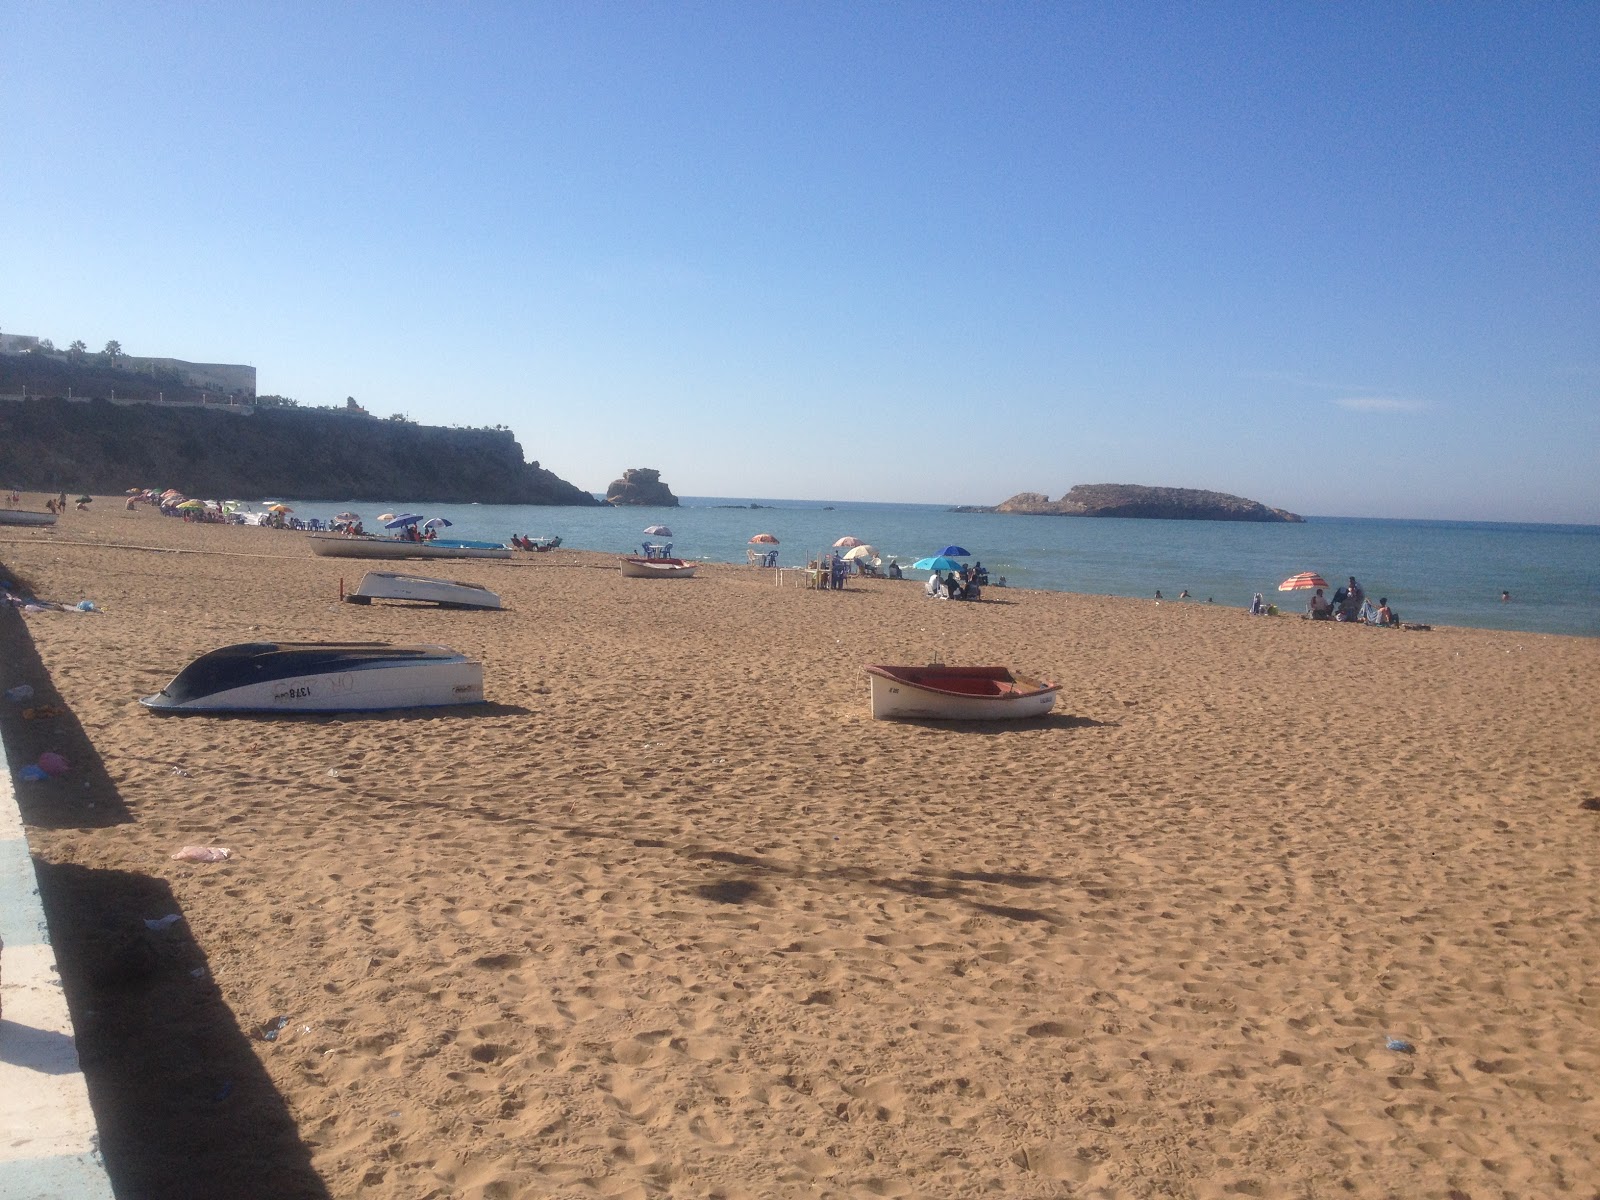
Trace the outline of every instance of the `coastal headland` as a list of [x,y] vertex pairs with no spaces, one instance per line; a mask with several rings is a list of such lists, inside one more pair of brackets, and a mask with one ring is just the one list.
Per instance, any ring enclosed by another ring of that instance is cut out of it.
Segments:
[[1271,522],[1302,522],[1302,516],[1241,497],[1207,490],[1124,484],[1077,484],[1055,502],[1043,493],[1022,492],[994,506],[961,506],[956,511],[1037,515]]
[[0,480],[46,491],[69,487],[117,495],[134,486],[175,486],[191,495],[259,497],[277,495],[354,498],[403,496],[439,502],[594,506],[596,498],[525,457],[510,430],[432,427],[401,420],[379,420],[357,410],[178,404],[32,398],[0,401]]
[[[31,713],[0,705],[0,731],[18,768],[54,749],[69,772],[16,785],[117,1194],[226,1197],[781,1196],[1584,1197],[1599,1176],[1600,764],[1593,753],[1600,639],[1441,628],[1425,634],[1247,615],[1238,609],[1003,588],[975,604],[929,601],[914,582],[863,579],[836,593],[777,586],[774,571],[708,562],[692,581],[623,580],[612,556],[566,550],[427,567],[499,591],[507,612],[340,604],[359,567],[309,555],[303,534],[128,513],[112,495],[48,528],[0,531],[0,576],[77,610],[0,608],[0,686],[32,685]],[[204,650],[259,638],[443,643],[483,660],[489,703],[468,710],[289,719],[157,718],[136,703]],[[1064,684],[1055,715],[1009,727],[872,722],[863,665],[944,661],[1009,664]],[[174,861],[188,845],[228,847],[222,863]]]

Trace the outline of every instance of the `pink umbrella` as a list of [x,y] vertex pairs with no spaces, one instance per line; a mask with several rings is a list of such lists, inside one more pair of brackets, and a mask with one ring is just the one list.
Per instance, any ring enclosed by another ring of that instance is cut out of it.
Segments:
[[766,544],[775,545],[779,544],[779,540],[773,535],[769,533],[760,533],[749,539],[749,544]]
[[861,540],[853,536],[843,536],[832,544],[834,548],[854,548],[864,544]]

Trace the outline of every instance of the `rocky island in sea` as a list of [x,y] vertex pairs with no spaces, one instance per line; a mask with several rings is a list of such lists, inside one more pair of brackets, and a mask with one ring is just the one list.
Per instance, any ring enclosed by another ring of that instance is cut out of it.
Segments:
[[953,511],[1066,516],[1265,522],[1302,522],[1302,516],[1238,496],[1206,490],[1122,484],[1076,485],[1058,500],[1052,502],[1046,494],[1022,492],[995,506],[960,506]]
[[669,486],[660,480],[660,470],[648,468],[627,468],[622,477],[612,482],[607,489],[606,503],[618,506],[678,507],[680,501],[671,491]]

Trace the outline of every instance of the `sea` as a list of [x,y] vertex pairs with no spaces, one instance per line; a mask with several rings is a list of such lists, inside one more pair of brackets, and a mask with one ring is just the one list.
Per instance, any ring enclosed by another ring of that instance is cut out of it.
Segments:
[[[356,511],[371,532],[382,514],[416,513],[453,522],[445,536],[505,542],[512,534],[561,538],[563,548],[637,554],[643,542],[671,543],[675,557],[743,564],[752,536],[767,532],[778,539],[779,565],[805,565],[848,535],[869,543],[885,562],[893,555],[903,567],[952,545],[972,552],[969,558],[1012,587],[1153,599],[1158,589],[1169,602],[1187,590],[1188,602],[1247,608],[1255,592],[1287,611],[1304,611],[1306,592],[1278,593],[1277,584],[1300,571],[1318,571],[1334,589],[1353,574],[1373,601],[1386,597],[1403,622],[1600,637],[1600,526],[1319,517],[1292,524],[1034,516],[963,512],[941,505],[681,496],[679,508],[595,508],[283,499],[301,519]],[[653,524],[669,527],[671,536],[648,536],[642,531]]]

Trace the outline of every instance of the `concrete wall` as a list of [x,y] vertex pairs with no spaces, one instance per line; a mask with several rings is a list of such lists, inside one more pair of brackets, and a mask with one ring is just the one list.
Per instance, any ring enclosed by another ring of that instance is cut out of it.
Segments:
[[[13,768],[0,741],[0,994],[0,1200],[112,1200],[113,1192],[98,1150],[98,1134],[76,1048],[73,1028],[42,907],[35,872],[16,799]],[[0,666],[0,690],[21,682]],[[0,614],[0,619],[19,619],[13,614]]]

